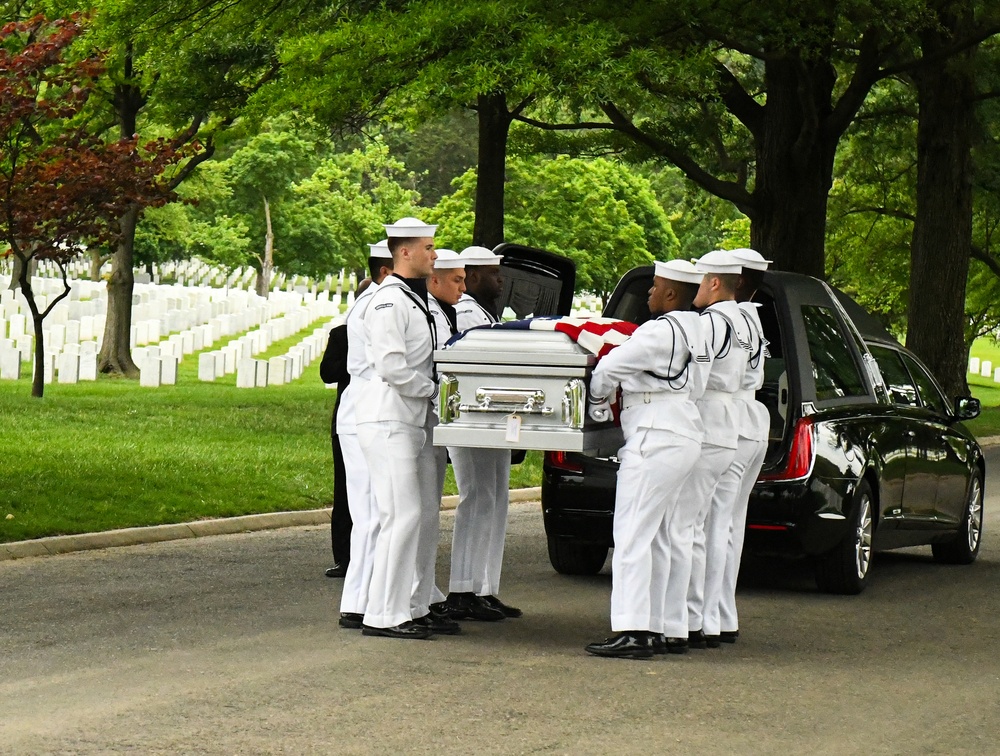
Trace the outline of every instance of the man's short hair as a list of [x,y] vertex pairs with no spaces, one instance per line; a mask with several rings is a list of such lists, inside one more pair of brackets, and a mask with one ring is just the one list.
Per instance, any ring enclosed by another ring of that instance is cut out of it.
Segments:
[[759,289],[764,277],[766,271],[744,267],[740,276],[742,280],[741,292],[745,292],[749,296]]
[[375,280],[379,277],[382,266],[391,269],[393,268],[393,261],[391,258],[377,257],[369,257],[367,264],[368,269],[371,279]]
[[730,293],[735,294],[739,283],[740,273],[706,273],[706,276],[715,277],[719,279],[724,289]]
[[681,309],[686,310],[690,310],[692,306],[699,289],[699,284],[679,281],[673,279],[669,279],[671,285],[676,293],[681,304]]
[[389,237],[387,240],[387,245],[395,261],[399,249],[404,246],[411,245],[416,242],[419,237]]

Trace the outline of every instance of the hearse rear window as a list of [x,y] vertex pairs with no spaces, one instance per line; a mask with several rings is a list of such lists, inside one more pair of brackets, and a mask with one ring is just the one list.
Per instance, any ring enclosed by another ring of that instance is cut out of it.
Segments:
[[806,328],[816,392],[816,399],[820,401],[853,396],[864,396],[868,393],[859,369],[833,309],[819,306],[802,306],[802,313]]

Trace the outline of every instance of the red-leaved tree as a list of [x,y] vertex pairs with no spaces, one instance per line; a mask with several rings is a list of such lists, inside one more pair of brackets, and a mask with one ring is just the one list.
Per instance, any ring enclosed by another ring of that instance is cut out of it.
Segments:
[[[162,139],[139,146],[135,137],[107,143],[88,132],[82,113],[97,79],[104,72],[100,55],[73,60],[67,49],[83,31],[80,16],[54,21],[38,16],[26,21],[10,23],[0,29],[0,239],[18,261],[18,284],[31,312],[35,337],[35,366],[32,395],[41,398],[44,388],[44,345],[42,321],[69,292],[66,263],[90,245],[110,242],[117,232],[115,221],[129,208],[161,205],[172,197],[160,175],[181,157],[174,145]],[[62,273],[63,291],[40,310],[31,286],[30,263],[33,259],[54,261]]]

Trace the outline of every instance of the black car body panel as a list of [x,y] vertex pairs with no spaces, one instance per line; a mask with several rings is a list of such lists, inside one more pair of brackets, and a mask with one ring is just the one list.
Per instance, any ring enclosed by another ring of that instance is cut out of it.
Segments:
[[[957,418],[928,370],[896,342],[884,326],[845,294],[816,279],[792,273],[768,272],[755,299],[771,355],[765,362],[765,382],[756,397],[768,407],[772,423],[764,465],[749,502],[745,551],[763,555],[824,557],[856,534],[856,495],[864,481],[870,486],[873,523],[872,544],[876,550],[955,540],[963,526],[972,476],[984,474],[982,452],[972,435]],[[542,500],[547,536],[595,549],[613,547],[612,528],[618,462],[613,456],[598,458],[568,453],[548,453],[543,470]],[[646,300],[654,268],[645,266],[626,273],[610,299],[604,315],[642,323],[650,317]],[[796,444],[811,444],[808,468],[804,463]]]

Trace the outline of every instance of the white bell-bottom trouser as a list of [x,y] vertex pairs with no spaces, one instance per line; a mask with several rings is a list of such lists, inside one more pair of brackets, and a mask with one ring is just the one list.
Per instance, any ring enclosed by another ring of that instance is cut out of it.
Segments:
[[438,475],[432,438],[433,415],[423,427],[392,421],[358,424],[358,436],[372,475],[372,482],[378,507],[380,528],[376,542],[372,573],[364,623],[374,627],[392,627],[428,613],[432,596],[440,511],[440,491],[435,491]]
[[[762,467],[767,448],[767,440],[756,441],[740,437],[738,442],[737,462],[742,462],[743,468],[733,514],[718,602],[718,631],[736,632],[739,628],[736,600],[736,591],[745,534],[748,502],[750,494]],[[705,633],[709,632],[708,596],[706,597]]]
[[451,447],[449,450],[460,498],[455,514],[451,559],[450,592],[472,592],[482,596],[499,594],[508,513],[511,458],[511,451],[504,449]]
[[669,545],[662,535],[675,510],[682,485],[697,461],[702,444],[668,430],[630,427],[627,410],[621,417],[627,440],[619,453],[621,464],[618,472],[614,521],[614,547],[612,563],[611,625],[614,632],[635,630],[659,632],[663,624],[663,601],[671,568]]
[[[448,453],[446,447],[434,447],[434,459],[437,476],[435,499],[437,503],[438,515],[438,521],[434,528],[439,537],[440,521],[440,508],[444,482],[448,463]],[[432,571],[431,576],[432,586],[430,604],[446,601],[446,596],[439,588],[436,581],[436,572]],[[436,566],[438,544],[438,536],[434,541],[433,555],[435,570]]]
[[379,514],[368,466],[356,433],[339,434],[347,481],[348,505],[353,523],[351,538],[351,557],[343,586],[340,612],[364,614],[367,606],[376,542],[379,529]]
[[[667,544],[670,551],[670,567],[662,612],[664,635],[674,638],[688,638],[689,629],[701,629],[701,592],[704,582],[704,526],[717,484],[732,462],[737,450],[705,443],[701,447],[697,461],[681,489],[673,516],[657,537]],[[693,582],[697,580],[699,597],[696,603],[696,617],[689,617],[689,589]]]

